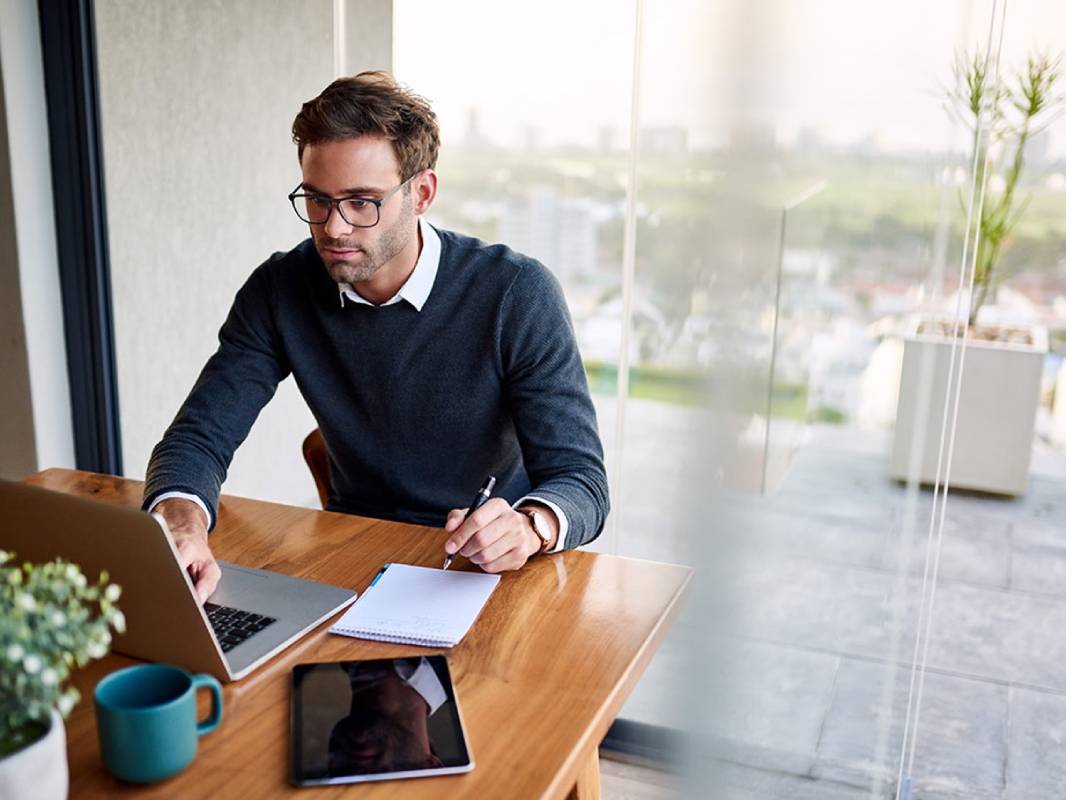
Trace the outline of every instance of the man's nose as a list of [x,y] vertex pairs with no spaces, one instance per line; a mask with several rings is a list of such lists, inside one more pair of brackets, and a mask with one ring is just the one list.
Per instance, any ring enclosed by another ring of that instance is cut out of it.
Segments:
[[340,212],[339,207],[334,206],[324,226],[324,231],[327,236],[332,239],[340,238],[351,233],[353,227],[345,221]]

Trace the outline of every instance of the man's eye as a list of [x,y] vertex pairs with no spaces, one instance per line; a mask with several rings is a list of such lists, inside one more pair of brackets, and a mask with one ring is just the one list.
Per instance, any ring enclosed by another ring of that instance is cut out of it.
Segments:
[[313,195],[308,197],[308,202],[320,208],[327,208],[331,206],[331,199],[323,196],[315,196]]
[[349,198],[344,201],[351,208],[357,210],[363,209],[372,204],[369,200],[358,198]]

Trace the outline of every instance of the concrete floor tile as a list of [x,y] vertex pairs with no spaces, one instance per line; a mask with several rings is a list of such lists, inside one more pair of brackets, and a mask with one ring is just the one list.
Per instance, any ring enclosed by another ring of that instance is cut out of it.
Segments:
[[[738,578],[737,595],[734,601],[738,624],[748,637],[846,655],[902,662],[911,660],[922,583],[917,577],[898,578],[887,573],[805,561],[766,559],[762,563],[748,566]],[[1055,690],[1066,690],[1066,639],[1060,635],[1066,628],[1066,599],[1007,591],[955,582],[942,577],[936,593],[929,657],[930,667],[980,678],[1025,684]]]
[[[915,755],[912,787],[916,798],[1001,798],[1004,781],[1007,688],[997,684],[927,673]],[[883,790],[896,785],[910,683],[910,671],[902,668],[895,670],[880,664],[846,659],[842,660],[813,775],[843,783]]]
[[[982,516],[949,507],[944,520],[938,575],[942,580],[955,580],[1003,588],[1008,588],[1011,572],[1011,546],[1009,522],[994,515]],[[907,534],[904,528],[908,521],[901,516],[896,523],[895,538],[886,548],[886,556],[882,564],[885,569],[894,570],[902,560],[909,560],[910,573],[918,578],[924,574],[928,550],[931,559],[935,545],[936,529],[930,536],[930,519],[917,517],[910,519],[910,546],[905,545]]]
[[820,731],[828,708],[839,658],[796,649],[751,642],[734,643],[725,678],[720,685],[725,689],[712,699],[708,709],[709,731],[715,741],[717,754],[729,760],[801,775],[808,773],[813,763]]
[[725,762],[717,762],[703,766],[681,784],[686,790],[683,796],[690,798],[712,798],[716,800],[889,800],[890,794],[871,795],[868,790],[805,776],[800,776]]
[[1066,546],[1030,544],[1014,541],[1011,561],[1010,586],[1013,590],[1042,593],[1066,597]]
[[894,660],[909,659],[921,585],[913,578],[898,579],[888,573],[798,560],[766,560],[762,563],[750,565],[738,576],[734,611],[740,628],[750,637],[842,654]]
[[940,669],[1051,690],[1066,690],[1066,638],[1061,634],[1066,628],[1066,599],[999,591],[945,582],[937,591],[935,613],[929,651],[929,664]]
[[857,530],[853,524],[830,518],[816,518],[785,511],[769,509],[748,514],[752,526],[745,534],[751,549],[747,551],[755,558],[778,558],[794,556],[830,564],[876,567],[881,564],[892,537],[890,522],[886,519],[882,525]]
[[1066,548],[1066,502],[1061,517],[1053,519],[1033,518],[1015,518],[1011,520],[1011,537],[1016,546],[1033,545],[1051,548]]
[[1062,758],[1066,740],[1066,696],[1016,688],[1010,690],[1010,717],[1005,800],[1044,800],[1061,797],[1066,793],[1066,759]]

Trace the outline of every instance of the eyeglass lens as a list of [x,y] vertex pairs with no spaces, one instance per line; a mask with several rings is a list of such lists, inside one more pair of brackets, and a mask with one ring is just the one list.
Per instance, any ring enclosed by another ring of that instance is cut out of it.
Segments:
[[[374,226],[378,220],[378,205],[367,200],[354,198],[340,200],[336,202],[340,212],[345,221],[352,225],[370,227]],[[301,199],[297,198],[298,206],[297,210],[303,210],[304,221],[314,224],[322,224],[327,220],[333,201],[325,197],[313,195],[307,195]]]

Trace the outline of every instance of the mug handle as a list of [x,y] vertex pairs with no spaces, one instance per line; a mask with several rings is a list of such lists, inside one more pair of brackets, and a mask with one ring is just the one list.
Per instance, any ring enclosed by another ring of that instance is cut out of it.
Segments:
[[209,689],[212,695],[212,710],[207,719],[197,724],[197,735],[202,736],[213,731],[219,726],[222,716],[222,691],[220,683],[213,676],[205,674],[192,675],[192,685],[194,692],[201,688]]

